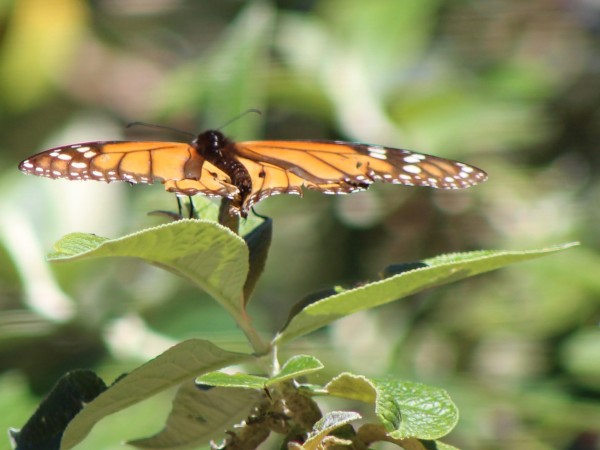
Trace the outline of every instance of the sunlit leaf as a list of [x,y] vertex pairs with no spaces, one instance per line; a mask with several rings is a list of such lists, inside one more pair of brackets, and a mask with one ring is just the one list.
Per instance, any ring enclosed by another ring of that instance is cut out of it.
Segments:
[[454,427],[458,420],[458,410],[444,390],[419,383],[389,379],[371,379],[361,376],[346,373],[340,375],[327,384],[326,389],[330,395],[361,401],[375,405],[375,412],[383,425],[389,436],[395,439],[406,439],[412,437],[422,439],[437,439],[449,433]]
[[104,417],[148,398],[167,388],[178,385],[200,374],[251,359],[251,355],[231,352],[221,349],[208,341],[193,339],[178,344],[157,357],[144,364],[116,382],[89,404],[71,421],[64,434],[61,444],[61,450],[70,449],[85,438],[95,424]]
[[248,271],[248,250],[243,240],[227,229],[215,223],[201,220],[181,220],[168,224],[148,229],[116,239],[109,239],[89,234],[75,233],[65,236],[55,244],[55,252],[49,255],[49,261],[71,261],[85,259],[107,257],[136,257],[188,279],[202,288],[237,318],[241,316],[243,307],[242,294]]
[[515,263],[525,261],[567,249],[577,244],[565,244],[544,249],[525,251],[498,251],[492,250],[450,254],[424,260],[426,267],[402,273],[380,281],[369,283],[358,288],[345,291],[311,304],[305,308],[290,320],[286,328],[275,338],[275,342],[280,344],[307,334],[341,318],[359,311],[371,308],[403,298],[429,288],[449,283],[490,271]]

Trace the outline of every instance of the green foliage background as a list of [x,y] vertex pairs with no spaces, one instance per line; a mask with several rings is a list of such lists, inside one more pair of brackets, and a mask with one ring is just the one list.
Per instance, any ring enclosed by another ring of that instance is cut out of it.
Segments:
[[[93,367],[108,381],[164,350],[172,342],[191,337],[207,338],[232,351],[246,350],[243,338],[224,311],[191,284],[133,260],[102,260],[49,266],[43,259],[60,237],[75,230],[114,238],[164,220],[144,214],[153,209],[174,209],[174,199],[159,186],[152,187],[52,181],[19,174],[15,167],[21,159],[51,146],[93,140],[126,138],[181,139],[146,129],[124,130],[125,123],[139,119],[195,131],[218,126],[248,108],[261,108],[263,116],[248,115],[224,129],[233,139],[278,138],[345,139],[406,148],[470,162],[490,172],[488,183],[467,191],[447,192],[376,185],[367,192],[338,198],[316,194],[274,197],[259,204],[258,211],[274,218],[274,237],[265,275],[259,284],[250,311],[258,327],[270,334],[280,328],[296,300],[318,290],[373,279],[388,264],[423,259],[447,252],[494,248],[527,249],[580,239],[582,247],[415,296],[413,300],[358,313],[308,337],[290,351],[315,354],[332,374],[347,369],[374,376],[392,375],[445,388],[460,408],[461,418],[448,442],[464,448],[562,448],[600,432],[600,294],[598,235],[600,84],[596,72],[600,10],[591,2],[498,0],[494,2],[434,0],[151,1],[9,0],[0,4],[0,405],[0,428],[22,425],[42,396],[62,373],[74,367]],[[119,442],[156,431],[169,410],[166,395],[102,421],[80,448],[121,449]]]

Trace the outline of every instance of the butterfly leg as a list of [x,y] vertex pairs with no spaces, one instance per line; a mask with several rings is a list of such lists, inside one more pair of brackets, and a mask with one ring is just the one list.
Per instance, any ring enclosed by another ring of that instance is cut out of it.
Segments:
[[196,215],[196,211],[194,205],[192,196],[188,196],[189,202],[189,218],[191,219],[195,218]]
[[257,213],[254,207],[251,207],[251,210],[253,214],[261,219],[266,220],[264,221],[271,219],[267,216],[262,215],[258,213]]
[[182,212],[182,206],[180,198],[177,194],[176,197],[176,198],[178,209],[178,215],[179,219],[182,219],[183,217]]

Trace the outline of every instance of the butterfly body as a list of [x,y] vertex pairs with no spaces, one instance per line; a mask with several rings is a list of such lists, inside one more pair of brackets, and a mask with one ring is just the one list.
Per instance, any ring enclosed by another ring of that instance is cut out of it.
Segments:
[[28,174],[74,180],[125,181],[133,184],[163,182],[166,190],[181,195],[194,195],[200,193],[204,195],[230,198],[230,212],[245,217],[252,205],[269,196],[285,193],[301,195],[303,188],[315,190],[328,194],[340,194],[363,190],[376,181],[415,186],[426,186],[443,189],[456,189],[469,187],[485,180],[487,176],[481,169],[460,162],[404,150],[367,144],[336,141],[257,141],[235,142],[227,138],[220,131],[210,130],[200,134],[190,143],[150,141],[97,141],[53,148],[37,154],[21,162],[19,169]]

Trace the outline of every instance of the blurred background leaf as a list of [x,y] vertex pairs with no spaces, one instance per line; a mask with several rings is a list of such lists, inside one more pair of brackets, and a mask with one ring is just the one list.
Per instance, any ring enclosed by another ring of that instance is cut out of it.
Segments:
[[[0,3],[0,354],[0,408],[0,429],[23,424],[38,400],[63,373],[72,368],[93,368],[108,382],[185,337],[207,338],[232,351],[244,349],[244,340],[229,317],[190,284],[136,261],[95,261],[49,266],[43,258],[62,235],[77,231],[113,237],[161,223],[162,218],[145,216],[149,210],[175,210],[174,199],[161,188],[53,181],[19,174],[15,167],[22,158],[54,145],[105,139],[180,139],[162,131],[123,127],[128,121],[143,120],[196,131],[219,126],[249,108],[261,108],[263,115],[247,115],[224,128],[234,139],[277,138],[346,139],[407,148],[461,160],[483,167],[491,175],[487,184],[466,191],[447,192],[376,185],[367,192],[337,198],[309,192],[303,199],[284,195],[261,202],[257,210],[274,218],[273,240],[264,275],[256,288],[250,313],[258,327],[270,334],[281,327],[292,304],[312,292],[373,279],[388,265],[420,260],[445,252],[495,248],[515,250],[581,240],[577,249],[415,296],[412,300],[358,313],[296,343],[289,351],[315,354],[327,367],[312,380],[321,383],[343,369],[379,376],[388,374],[445,388],[459,407],[462,418],[447,442],[465,448],[496,449],[521,448],[544,449],[593,448],[600,432],[600,369],[598,362],[600,307],[600,247],[598,198],[600,194],[600,80],[598,68],[600,5],[587,0],[502,0],[485,2],[440,0],[280,0],[276,1],[108,0],[8,0]],[[140,408],[104,422],[82,446],[97,449],[122,448],[119,442],[145,435],[123,434],[123,423],[154,424],[157,432],[170,406],[166,398],[163,407]]]

